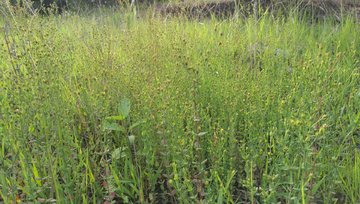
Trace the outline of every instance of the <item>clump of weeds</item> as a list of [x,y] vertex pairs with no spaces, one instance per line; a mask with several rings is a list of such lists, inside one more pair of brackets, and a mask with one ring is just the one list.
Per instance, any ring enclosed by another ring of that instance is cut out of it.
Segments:
[[360,105],[359,78],[359,24],[350,15],[334,26],[332,19],[312,24],[299,21],[296,13],[286,17],[268,13],[256,18],[236,16],[229,18],[190,19],[180,15],[176,17],[152,15],[150,11],[138,19],[137,8],[99,8],[85,12],[41,15],[26,7],[12,6],[7,0],[1,10],[0,71],[0,201],[6,203],[260,203],[359,203],[359,110]]

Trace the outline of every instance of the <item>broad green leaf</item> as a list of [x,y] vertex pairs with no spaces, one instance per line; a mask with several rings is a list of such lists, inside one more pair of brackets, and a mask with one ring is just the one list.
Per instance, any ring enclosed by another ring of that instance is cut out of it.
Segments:
[[120,147],[116,149],[115,150],[112,154],[112,158],[115,159],[119,159],[125,157],[126,157],[126,153],[123,151],[128,148],[124,147],[122,148]]
[[199,136],[199,137],[204,135],[208,132],[201,132],[196,135]]
[[223,197],[222,188],[218,193],[218,202],[216,203],[221,204],[223,203]]
[[28,130],[30,133],[34,131],[35,130],[33,125],[30,125]]
[[119,124],[113,123],[105,123],[103,126],[104,129],[106,130],[110,130],[123,131],[122,125],[121,127]]
[[192,135],[201,137],[202,136],[206,134],[208,133],[206,132],[201,132],[197,134],[198,133],[192,132],[191,133]]
[[104,119],[109,120],[122,120],[125,118],[121,116],[109,116],[111,117],[107,117]]
[[135,136],[133,135],[129,136],[128,137],[129,141],[132,146],[134,144]]
[[126,98],[124,98],[120,103],[118,106],[118,112],[119,116],[122,116],[124,118],[128,116],[130,109],[130,105],[131,107],[130,101]]

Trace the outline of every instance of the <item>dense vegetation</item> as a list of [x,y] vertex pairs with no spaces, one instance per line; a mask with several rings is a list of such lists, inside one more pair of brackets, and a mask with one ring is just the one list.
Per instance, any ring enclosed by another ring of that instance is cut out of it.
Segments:
[[339,22],[331,18],[315,23],[295,12],[286,17],[266,12],[261,16],[245,18],[235,15],[228,18],[189,19],[182,15],[177,17],[153,15],[151,10],[138,19],[135,9],[103,8],[80,14],[67,11],[60,15],[32,15],[23,8],[9,7],[1,17],[0,64],[0,202],[9,203],[229,203],[360,203],[359,107],[360,103],[359,24],[354,17],[344,15]]

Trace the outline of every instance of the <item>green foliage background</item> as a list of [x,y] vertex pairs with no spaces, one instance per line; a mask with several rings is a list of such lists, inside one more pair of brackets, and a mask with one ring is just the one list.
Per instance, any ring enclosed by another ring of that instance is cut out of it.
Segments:
[[221,18],[189,19],[185,14],[174,17],[168,15],[162,16],[152,10],[143,14],[147,18],[138,18],[136,7],[130,8],[109,7],[80,13],[69,12],[61,15],[34,15],[21,8],[9,8],[8,15],[1,15],[0,68],[0,198],[6,203],[24,202],[93,203],[145,203],[169,201],[179,203],[256,203],[309,203],[313,202],[334,203],[355,203],[359,201],[360,99],[359,22],[351,14],[342,16],[341,21],[333,17],[314,23],[309,16],[302,16],[295,12],[288,16],[265,13],[257,17],[244,18],[240,15]]

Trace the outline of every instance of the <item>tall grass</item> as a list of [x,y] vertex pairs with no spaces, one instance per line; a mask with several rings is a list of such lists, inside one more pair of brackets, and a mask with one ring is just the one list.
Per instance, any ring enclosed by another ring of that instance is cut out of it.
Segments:
[[312,25],[306,20],[300,21],[296,14],[286,18],[267,15],[256,18],[242,18],[191,20],[184,17],[170,18],[154,17],[150,12],[147,18],[137,18],[133,14],[120,14],[113,10],[80,16],[66,12],[62,15],[39,16],[27,15],[25,10],[10,8],[1,20],[1,52],[0,99],[1,103],[0,154],[0,195],[3,203],[41,203],[45,202],[68,203],[312,203],[359,203],[359,100],[359,26],[351,16],[338,25],[332,19]]

